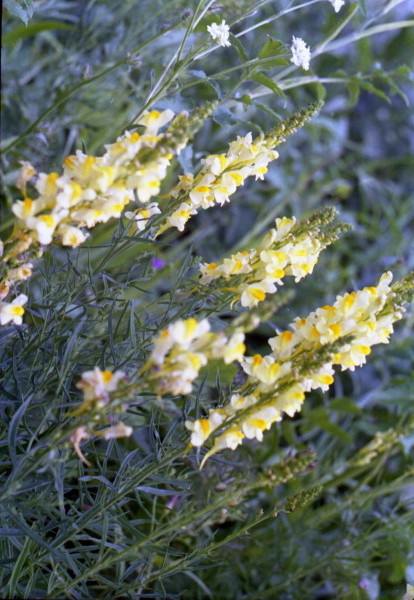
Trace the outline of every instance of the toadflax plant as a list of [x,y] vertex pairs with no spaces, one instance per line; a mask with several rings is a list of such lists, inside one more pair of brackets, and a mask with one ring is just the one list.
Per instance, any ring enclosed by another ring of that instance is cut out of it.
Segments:
[[[386,266],[378,279],[370,275],[369,285],[356,286],[351,274],[345,289],[334,298],[317,289],[317,301],[306,295],[345,234],[350,234],[349,214],[328,204],[302,214],[292,199],[292,210],[266,213],[265,228],[248,230],[239,245],[211,259],[218,235],[213,220],[243,202],[243,197],[261,190],[264,203],[276,160],[285,161],[288,139],[324,110],[320,100],[305,105],[283,119],[269,109],[274,125],[261,130],[253,121],[236,127],[229,142],[205,139],[199,132],[214,132],[225,108],[241,101],[238,86],[254,81],[283,96],[283,89],[261,72],[253,72],[254,64],[270,60],[288,74],[295,66],[307,71],[357,11],[353,3],[327,1],[331,17],[345,11],[344,21],[312,53],[301,37],[293,36],[290,60],[286,46],[269,37],[256,59],[247,60],[239,38],[251,29],[236,29],[242,17],[225,20],[213,11],[214,2],[199,2],[190,14],[184,37],[127,127],[94,152],[87,145],[67,155],[56,170],[39,171],[38,165],[22,159],[14,184],[9,223],[1,230],[0,255],[0,404],[5,425],[1,447],[1,594],[11,598],[277,598],[281,590],[296,598],[295,582],[308,574],[295,566],[303,538],[327,530],[336,517],[350,539],[332,540],[333,553],[346,563],[348,547],[359,553],[361,543],[372,544],[372,556],[381,556],[381,541],[370,535],[371,521],[361,524],[362,506],[385,494],[400,493],[398,509],[389,510],[389,518],[403,528],[407,522],[402,491],[413,479],[412,467],[399,477],[380,479],[377,488],[369,486],[389,458],[413,432],[414,419],[399,414],[385,431],[371,417],[363,419],[365,397],[359,406],[347,397],[350,378],[390,342],[396,323],[411,318],[408,306],[414,295],[414,273],[397,278]],[[164,98],[186,89],[186,73],[207,80],[189,66],[214,51],[237,52],[243,59],[241,80],[217,100],[203,99],[191,110],[173,111]],[[270,548],[278,541],[284,581],[269,568],[264,584],[258,582],[268,559],[260,549],[259,530]],[[361,434],[355,447],[334,418],[338,409],[346,411],[349,427]],[[320,587],[312,598],[341,592],[310,574]],[[204,258],[193,251],[199,239],[209,240],[212,251]],[[327,433],[340,437],[346,447],[341,456]],[[248,18],[268,3],[251,3]],[[315,553],[323,568],[331,557]],[[282,10],[286,15],[314,1]],[[373,576],[365,573],[359,582],[367,586]],[[351,538],[358,524],[362,538]],[[301,167],[313,158],[302,154]]]
[[[153,424],[155,434],[162,439],[167,423],[175,424],[167,435],[175,450],[159,460],[128,474],[126,486],[102,500],[96,516],[120,502],[131,485],[139,485],[173,462],[197,458],[202,447],[208,449],[197,461],[202,469],[208,458],[226,449],[234,450],[245,440],[263,441],[267,430],[287,416],[291,418],[301,410],[307,393],[318,388],[326,392],[334,381],[335,369],[351,370],[364,364],[374,345],[389,342],[395,322],[401,319],[414,286],[412,274],[392,285],[392,273],[384,273],[377,285],[338,296],[334,302],[295,320],[269,339],[271,354],[249,353],[248,335],[276,311],[279,293],[282,303],[288,301],[281,289],[289,276],[298,282],[312,273],[322,252],[348,228],[338,221],[335,209],[325,208],[302,220],[284,217],[252,246],[213,263],[200,262],[175,291],[180,298],[172,314],[160,319],[158,301],[142,306],[148,329],[141,340],[144,348],[125,357],[122,370],[100,362],[72,377],[72,384],[57,384],[56,396],[69,393],[75,400],[72,408],[63,411],[57,423],[48,410],[36,425],[38,441],[18,460],[2,493],[6,507],[14,495],[23,496],[27,479],[72,459],[72,449],[88,470],[96,471],[90,440],[134,439],[136,414],[151,415],[153,411],[163,416],[164,425]],[[96,224],[126,217],[123,238],[162,244],[163,232],[173,226],[182,231],[191,214],[215,204],[224,205],[248,176],[264,177],[269,161],[278,157],[273,148],[312,116],[320,106],[304,109],[256,141],[249,134],[231,143],[229,153],[206,156],[198,173],[181,175],[179,185],[161,194],[159,204],[151,200],[158,195],[175,147],[177,152],[213,108],[211,104],[190,115],[178,115],[164,134],[157,131],[173,117],[168,111],[145,113],[137,125],[145,127],[143,134],[127,131],[99,158],[78,153],[65,159],[63,174],[36,174],[31,166],[24,164],[19,182],[25,197],[14,204],[16,223],[3,247],[3,298],[0,309],[3,327],[13,323],[21,329],[7,331],[10,345],[21,330],[27,341],[22,348],[31,346],[30,331],[37,319],[24,320],[24,305],[32,303],[20,290],[20,284],[40,268],[43,253],[51,243],[79,247]],[[126,546],[121,552],[108,549],[92,566],[74,568],[74,582],[58,576],[53,586],[57,594],[94,579],[120,561],[131,561],[134,552],[178,527],[197,525],[199,512],[193,506],[185,518],[166,520],[152,532],[145,527],[131,547]],[[196,417],[186,399],[193,397],[210,365],[221,364],[239,370],[226,393],[207,412]],[[201,512],[202,519],[212,516],[224,503],[212,498]],[[60,547],[72,539],[72,533],[65,529],[52,543]],[[93,505],[84,513],[82,529],[88,530],[95,511]],[[226,322],[212,319],[227,310],[236,315]],[[251,487],[234,493],[238,504]],[[29,197],[31,180],[39,196]],[[47,557],[39,545],[39,565]],[[88,336],[100,332],[91,322]],[[144,589],[154,578],[143,576]],[[92,474],[81,477],[86,481],[95,478]],[[302,505],[303,498],[292,503]]]

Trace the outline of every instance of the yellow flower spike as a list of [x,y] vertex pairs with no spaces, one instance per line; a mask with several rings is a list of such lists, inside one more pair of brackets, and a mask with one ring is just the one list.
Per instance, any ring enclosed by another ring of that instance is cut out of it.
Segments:
[[[273,354],[267,356],[257,355],[240,359],[242,366],[248,376],[240,391],[233,394],[228,405],[220,409],[222,415],[209,433],[214,439],[213,446],[203,459],[202,466],[215,453],[226,448],[235,449],[245,437],[261,441],[265,430],[281,419],[283,413],[292,416],[301,409],[306,392],[315,389],[327,390],[334,380],[334,365],[339,364],[344,371],[364,364],[374,345],[386,342],[393,330],[393,323],[403,317],[403,310],[400,305],[412,297],[408,293],[399,295],[400,301],[391,287],[391,274],[387,273],[381,278],[378,286],[337,297],[334,305],[326,305],[310,313],[306,318],[296,319],[289,329],[280,333],[269,341]],[[313,358],[320,356],[321,363]],[[243,391],[249,392],[250,396],[243,395]],[[192,430],[193,424],[189,423],[188,428]],[[213,431],[219,427],[218,435]],[[328,352],[331,345],[334,352]],[[413,286],[410,282],[405,286]]]

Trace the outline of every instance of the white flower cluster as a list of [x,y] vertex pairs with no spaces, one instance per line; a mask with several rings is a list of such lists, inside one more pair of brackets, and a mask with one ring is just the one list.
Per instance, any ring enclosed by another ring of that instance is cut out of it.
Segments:
[[229,39],[230,28],[223,19],[221,24],[215,23],[210,24],[212,25],[207,26],[207,31],[211,36],[213,40],[217,42],[220,46],[226,47],[231,46]]
[[311,53],[310,48],[306,44],[302,38],[293,36],[292,39],[291,52],[292,54],[291,61],[295,66],[301,67],[305,70],[309,70],[311,57]]

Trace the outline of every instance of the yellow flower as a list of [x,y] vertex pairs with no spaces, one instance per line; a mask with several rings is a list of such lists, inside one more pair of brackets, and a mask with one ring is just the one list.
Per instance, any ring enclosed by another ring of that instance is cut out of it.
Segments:
[[26,196],[26,185],[28,181],[33,178],[36,174],[36,170],[30,162],[24,161],[20,161],[21,168],[18,179],[16,185],[21,191]]
[[36,236],[40,244],[47,245],[51,243],[54,232],[60,220],[64,215],[64,213],[57,213],[53,214],[44,214],[37,216],[28,217],[26,220],[26,224],[29,229],[36,234]]
[[154,110],[146,112],[140,117],[136,121],[136,123],[145,127],[146,129],[146,133],[156,135],[159,129],[168,123],[174,116],[174,112],[168,108],[167,110],[159,112],[161,111]]
[[47,200],[51,208],[53,208],[55,204],[58,187],[59,174],[56,172],[52,172],[48,174],[43,173],[39,173],[35,186],[40,196]]
[[8,271],[7,275],[10,281],[22,281],[28,279],[32,274],[33,267],[32,263],[24,263],[16,268]]
[[241,305],[244,307],[254,307],[265,299],[267,293],[274,293],[276,289],[273,283],[265,279],[265,280],[247,286],[244,290],[241,296]]
[[24,200],[15,202],[12,206],[12,210],[16,217],[25,222],[30,217],[36,214],[40,209],[39,203],[32,199],[27,196]]
[[245,357],[242,363],[242,367],[247,374],[257,379],[261,382],[267,385],[272,384],[278,379],[283,372],[280,364],[271,356],[262,356],[257,354],[252,357]]
[[85,402],[95,401],[99,407],[109,403],[110,393],[115,391],[118,388],[119,382],[125,378],[125,373],[119,370],[115,372],[108,370],[102,370],[96,366],[93,370],[84,372],[82,375],[81,380],[77,383],[77,387],[83,391]]
[[136,225],[138,231],[143,231],[147,224],[149,219],[153,216],[161,213],[158,203],[154,202],[155,203],[150,203],[147,207],[134,212],[127,211],[124,216],[135,221]]
[[24,306],[29,298],[24,294],[20,294],[10,303],[6,302],[0,302],[0,324],[5,325],[11,322],[17,325],[21,325],[23,316],[25,311]]
[[62,245],[64,246],[68,246],[73,248],[77,247],[81,244],[87,239],[88,235],[78,228],[73,226],[63,224],[59,226],[58,233],[61,237]]
[[235,361],[240,361],[242,358],[246,349],[244,342],[245,337],[243,333],[237,332],[232,336],[224,346],[223,355],[224,362],[227,364],[231,363]]
[[251,415],[248,416],[242,421],[241,428],[246,438],[251,439],[256,439],[259,441],[263,441],[263,432],[271,428],[272,424],[281,420],[281,413],[270,402],[268,405],[259,409]]
[[183,231],[186,223],[190,218],[193,213],[193,210],[190,204],[186,203],[182,203],[177,210],[172,213],[168,218],[168,222],[170,226],[176,227],[179,231]]

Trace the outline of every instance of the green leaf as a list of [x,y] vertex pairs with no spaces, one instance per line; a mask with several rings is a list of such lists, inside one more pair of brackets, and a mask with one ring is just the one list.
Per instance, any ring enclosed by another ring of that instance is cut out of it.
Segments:
[[262,72],[257,72],[250,76],[250,79],[255,81],[260,84],[268,88],[274,93],[279,96],[284,97],[285,95],[282,89],[268,76]]
[[340,397],[332,400],[330,404],[332,409],[336,410],[336,411],[345,413],[350,414],[359,414],[362,412],[360,407],[350,398],[344,397]]
[[242,61],[248,61],[249,57],[244,47],[238,38],[232,34],[230,34],[230,38],[232,46],[235,48],[239,56]]
[[260,50],[258,54],[258,58],[266,58],[283,55],[287,53],[287,49],[285,45],[281,41],[274,39],[269,36],[268,40],[265,43]]
[[212,360],[208,362],[207,366],[202,369],[201,375],[205,377],[207,381],[211,385],[215,385],[218,378],[222,385],[230,385],[232,382],[237,372],[237,367],[233,364],[226,364],[220,360]]
[[263,46],[259,52],[258,57],[259,60],[265,61],[267,67],[285,66],[289,64],[289,60],[287,58],[288,53],[288,49],[280,41],[269,38]]
[[202,18],[194,29],[195,32],[200,32],[208,33],[207,30],[207,26],[208,26],[214,23],[220,24],[221,23],[223,19],[222,15],[216,14],[208,14]]
[[41,21],[25,26],[19,26],[7,32],[3,36],[3,43],[6,45],[12,45],[22,39],[34,36],[44,31],[57,30],[71,30],[75,29],[72,25],[58,21]]
[[390,99],[389,98],[385,93],[385,92],[373,84],[367,81],[360,81],[360,87],[370,93],[380,98],[385,101],[385,102],[390,103]]
[[348,83],[347,88],[348,89],[350,105],[351,107],[356,105],[358,101],[360,94],[360,87],[358,79],[354,78],[351,78]]
[[396,82],[392,75],[394,75],[381,71],[376,73],[375,74],[375,78],[379,80],[382,83],[386,85],[390,88],[390,92],[391,92],[401,97],[405,104],[409,106],[410,103],[408,97]]
[[14,597],[17,592],[17,584],[21,575],[24,566],[28,557],[33,549],[34,544],[30,538],[26,536],[23,546],[15,563],[13,569],[10,579],[8,583],[8,593],[11,595],[8,597]]
[[314,94],[315,97],[317,101],[324,101],[326,98],[327,92],[325,87],[322,83],[318,82],[314,82],[309,85],[308,86],[309,91]]

